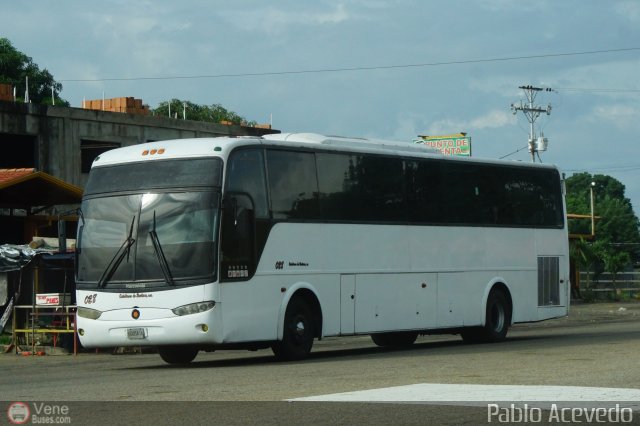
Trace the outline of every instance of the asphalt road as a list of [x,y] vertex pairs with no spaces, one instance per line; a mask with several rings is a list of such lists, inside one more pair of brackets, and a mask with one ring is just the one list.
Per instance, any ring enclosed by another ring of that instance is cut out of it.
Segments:
[[[576,386],[604,388],[640,389],[640,303],[574,305],[568,318],[514,326],[506,342],[497,344],[465,345],[458,336],[423,336],[410,349],[394,350],[375,347],[368,336],[326,339],[315,343],[311,357],[305,361],[281,363],[274,360],[270,351],[223,351],[201,354],[187,367],[168,366],[155,354],[117,355],[105,353],[82,353],[78,355],[36,356],[0,355],[0,401],[24,401],[33,406],[35,400],[69,408],[72,424],[110,424],[133,420],[143,424],[283,424],[425,424],[435,422],[442,424],[475,424],[487,422],[487,404],[413,404],[354,402],[286,402],[294,399],[348,392],[421,384]],[[640,412],[636,412],[632,423],[640,422]]]

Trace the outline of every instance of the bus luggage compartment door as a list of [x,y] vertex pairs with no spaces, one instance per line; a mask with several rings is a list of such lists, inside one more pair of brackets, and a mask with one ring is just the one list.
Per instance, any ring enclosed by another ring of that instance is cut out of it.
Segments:
[[346,275],[340,275],[340,334],[344,334],[346,335],[355,333],[355,275],[351,274]]

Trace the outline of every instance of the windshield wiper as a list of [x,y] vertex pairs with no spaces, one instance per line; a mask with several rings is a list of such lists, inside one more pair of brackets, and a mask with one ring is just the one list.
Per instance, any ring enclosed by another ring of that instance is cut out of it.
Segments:
[[111,260],[108,265],[105,269],[97,284],[98,288],[103,288],[106,284],[112,277],[126,255],[128,260],[130,251],[130,247],[135,243],[135,239],[132,238],[133,230],[135,219],[135,215],[134,215],[130,226],[129,233],[127,238],[120,247]]
[[154,209],[153,220],[153,229],[149,233],[150,237],[151,237],[156,257],[159,263],[164,277],[167,284],[175,286],[175,282],[174,281],[171,273],[170,268],[165,255],[163,251],[158,237],[156,231],[156,215]]

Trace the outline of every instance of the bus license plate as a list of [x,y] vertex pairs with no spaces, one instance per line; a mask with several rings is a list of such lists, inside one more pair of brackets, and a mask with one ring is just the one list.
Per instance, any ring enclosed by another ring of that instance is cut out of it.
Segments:
[[130,339],[144,339],[147,337],[146,334],[146,330],[143,328],[130,328],[128,329],[127,330],[127,337]]

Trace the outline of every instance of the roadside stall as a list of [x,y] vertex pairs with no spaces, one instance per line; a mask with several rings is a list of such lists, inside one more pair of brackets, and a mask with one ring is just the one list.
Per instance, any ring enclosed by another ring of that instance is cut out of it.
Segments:
[[17,353],[51,353],[61,347],[76,353],[75,323],[74,240],[66,238],[67,232],[74,235],[77,222],[74,207],[81,203],[82,189],[34,169],[0,169],[0,332],[11,332],[11,344],[5,347],[6,351],[13,350]]

